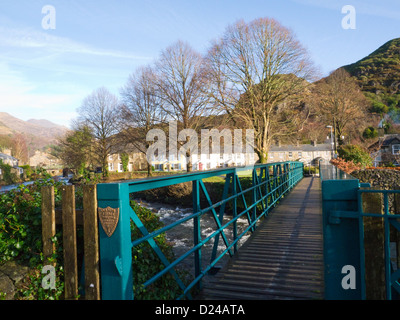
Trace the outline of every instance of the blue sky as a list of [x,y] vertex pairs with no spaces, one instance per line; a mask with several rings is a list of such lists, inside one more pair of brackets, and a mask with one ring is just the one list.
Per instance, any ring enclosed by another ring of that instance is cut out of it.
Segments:
[[[222,35],[226,27],[239,19],[249,21],[261,17],[271,17],[292,30],[300,41],[308,50],[314,62],[325,76],[336,68],[361,59],[389,40],[400,37],[400,0],[281,0],[121,0],[45,0],[0,0],[0,112],[7,112],[21,119],[47,119],[56,123],[69,126],[82,100],[102,85],[118,96],[120,89],[137,67],[148,64],[158,57],[161,50],[179,40],[188,41],[198,52],[205,53],[211,41]],[[356,11],[356,29],[342,29],[342,19],[346,16],[341,11],[344,5],[352,5]],[[42,8],[46,5],[54,6],[56,27],[47,30],[42,27],[43,14]]]

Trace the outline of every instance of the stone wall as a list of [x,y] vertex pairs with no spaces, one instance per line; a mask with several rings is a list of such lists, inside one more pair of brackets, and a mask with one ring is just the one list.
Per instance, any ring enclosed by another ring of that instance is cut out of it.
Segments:
[[400,189],[400,171],[396,170],[384,169],[369,169],[367,170],[362,170],[354,171],[350,174],[354,177],[360,180],[360,182],[366,183],[370,183],[371,187],[379,189],[388,190],[395,190]]
[[[386,169],[369,169],[363,170],[354,171],[350,174],[354,177],[358,179],[363,183],[370,183],[372,189],[385,190],[400,190],[400,171],[396,170]],[[389,209],[390,213],[400,214],[400,195],[389,194]]]

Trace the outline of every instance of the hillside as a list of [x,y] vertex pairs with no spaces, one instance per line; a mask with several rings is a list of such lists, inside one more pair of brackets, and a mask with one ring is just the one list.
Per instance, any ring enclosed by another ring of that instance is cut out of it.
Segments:
[[68,128],[53,123],[47,120],[41,120],[31,119],[27,121],[24,121],[13,116],[5,112],[0,112],[0,135],[6,135],[11,137],[17,134],[22,134],[26,141],[30,154],[34,153],[34,151],[55,142],[58,137],[64,135]]
[[366,57],[352,64],[342,67],[355,77],[362,90],[366,95],[374,104],[374,112],[385,113],[396,111],[397,108],[400,108],[400,38],[396,38],[386,43]]

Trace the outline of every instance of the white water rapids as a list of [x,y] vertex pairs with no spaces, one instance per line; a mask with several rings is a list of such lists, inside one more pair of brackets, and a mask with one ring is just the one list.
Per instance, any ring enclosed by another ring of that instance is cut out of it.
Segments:
[[[175,258],[178,258],[194,247],[194,240],[193,219],[189,219],[166,232],[167,241],[172,242]],[[158,216],[165,226],[192,215],[193,211],[191,208],[184,208],[177,206],[168,205],[157,203],[150,203],[136,199],[135,201],[142,206],[151,210]],[[201,239],[203,240],[215,232],[218,228],[211,211],[202,215],[200,222],[201,228]],[[214,237],[201,248],[202,262],[202,271],[209,265],[215,239]],[[191,254],[178,265],[187,270],[194,275],[194,254]],[[239,236],[249,224],[245,214],[237,220],[237,235]],[[233,240],[233,223],[224,230],[225,236],[230,244]],[[217,252],[217,257],[227,248],[220,233]],[[237,243],[238,248],[252,235],[248,231]],[[222,267],[229,257],[227,252],[221,260],[217,262],[216,266]],[[233,216],[225,214],[223,219],[222,226],[230,221]],[[219,207],[215,210],[219,215]]]

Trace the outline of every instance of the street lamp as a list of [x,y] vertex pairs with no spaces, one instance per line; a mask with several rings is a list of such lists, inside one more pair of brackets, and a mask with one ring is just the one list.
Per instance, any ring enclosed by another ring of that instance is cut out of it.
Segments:
[[331,125],[327,125],[329,126],[326,126],[326,128],[330,128],[331,134],[331,138],[332,154],[332,160],[334,157],[334,149],[333,134],[333,127]]

